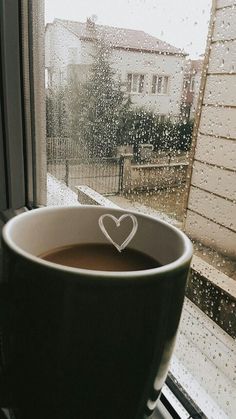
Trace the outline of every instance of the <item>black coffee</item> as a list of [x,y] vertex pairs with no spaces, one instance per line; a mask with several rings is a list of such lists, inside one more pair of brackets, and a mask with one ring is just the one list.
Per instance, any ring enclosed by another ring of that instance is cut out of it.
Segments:
[[150,269],[160,267],[160,263],[151,257],[139,251],[127,248],[120,252],[113,246],[104,244],[76,244],[68,246],[53,249],[44,254],[39,255],[43,259],[55,263],[71,267],[94,270],[109,271],[134,271]]

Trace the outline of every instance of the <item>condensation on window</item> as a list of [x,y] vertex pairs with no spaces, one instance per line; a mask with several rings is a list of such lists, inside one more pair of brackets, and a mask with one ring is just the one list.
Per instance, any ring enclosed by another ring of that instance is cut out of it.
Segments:
[[80,202],[80,191],[87,187],[82,202],[92,203],[95,191],[119,206],[153,215],[185,230],[193,241],[195,250],[176,350],[172,364],[172,371],[183,386],[199,404],[208,418],[233,418],[236,410],[233,400],[235,389],[233,340],[236,336],[235,302],[236,214],[236,128],[235,123],[236,87],[236,13],[235,2],[231,0],[205,1],[183,0],[176,2],[169,0],[135,0],[114,2],[87,0],[86,4],[72,0],[65,3],[57,0],[45,0],[45,55],[46,138],[48,185],[48,205]]

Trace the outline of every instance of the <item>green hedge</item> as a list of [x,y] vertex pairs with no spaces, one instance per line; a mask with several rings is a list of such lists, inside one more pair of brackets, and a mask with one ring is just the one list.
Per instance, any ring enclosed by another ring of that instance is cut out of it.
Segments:
[[122,116],[118,133],[118,144],[120,145],[129,144],[134,145],[134,149],[137,149],[140,144],[148,143],[153,144],[155,150],[182,150],[186,151],[190,149],[192,137],[193,123],[192,121],[184,122],[172,122],[168,120],[164,122],[160,122],[159,116],[151,112],[148,112],[142,109],[143,110],[129,110],[126,114]]

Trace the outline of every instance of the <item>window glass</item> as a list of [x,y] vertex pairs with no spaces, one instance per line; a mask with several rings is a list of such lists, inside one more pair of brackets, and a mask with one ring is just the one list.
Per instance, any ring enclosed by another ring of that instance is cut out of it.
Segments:
[[152,93],[163,94],[168,94],[168,90],[169,78],[168,76],[157,76],[155,74],[152,78],[152,86],[151,91]]
[[235,265],[236,215],[235,130],[236,81],[235,66],[235,8],[230,0],[213,2],[206,0],[157,1],[123,0],[119,2],[100,0],[75,1],[45,0],[45,53],[46,141],[48,184],[48,204],[71,202],[77,203],[79,190],[85,186],[89,188],[83,202],[91,203],[91,190],[104,196],[117,205],[159,217],[186,231],[193,241],[195,250],[193,266],[186,293],[186,302],[171,371],[209,418],[234,417],[232,396],[236,390],[233,375],[233,339],[236,335],[235,302]]
[[159,94],[167,94],[168,84],[168,80],[170,79],[166,76],[160,76],[158,77],[157,92]]
[[166,94],[167,94],[168,90],[168,84],[169,78],[166,76],[165,75],[163,82],[163,93]]
[[191,77],[190,88],[191,92],[194,92],[195,82],[195,77],[193,76]]
[[141,93],[143,92],[144,84],[144,75],[142,74],[128,74],[128,82],[127,91],[130,93]]
[[144,88],[144,75],[140,75],[139,80],[139,93],[142,93]]
[[157,92],[159,93],[163,93],[162,90],[163,81],[163,77],[159,76],[158,79]]
[[157,77],[155,74],[152,79],[152,93],[156,93],[157,78]]
[[136,74],[134,74],[133,77],[133,81],[132,90],[133,92],[137,92],[138,90],[138,85],[140,78],[140,76]]
[[128,83],[127,90],[130,94],[131,91],[132,83],[132,74],[128,74]]

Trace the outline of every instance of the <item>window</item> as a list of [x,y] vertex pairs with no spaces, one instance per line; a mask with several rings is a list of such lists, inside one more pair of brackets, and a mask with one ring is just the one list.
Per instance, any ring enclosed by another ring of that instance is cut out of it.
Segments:
[[188,89],[189,84],[189,80],[185,79],[184,82],[184,83],[183,87],[184,91]]
[[164,123],[166,119],[166,115],[160,115],[159,117],[160,123]]
[[195,91],[195,76],[193,75],[191,76],[190,85],[190,91],[193,92]]
[[128,74],[128,86],[127,91],[131,93],[142,93],[144,89],[144,75],[142,74]]
[[[47,39],[44,40],[43,2],[33,2],[33,15],[29,14],[33,30],[30,34],[32,45],[25,47],[30,54],[29,61],[19,53],[21,42],[12,46],[20,32],[20,19],[12,16],[9,3],[5,0],[0,5],[1,40],[0,103],[0,202],[2,211],[33,208],[39,205],[76,204],[78,199],[77,185],[84,185],[116,204],[156,215],[185,230],[194,239],[195,253],[180,330],[171,372],[208,418],[234,417],[233,394],[235,390],[233,367],[235,328],[235,222],[232,215],[235,211],[234,124],[235,95],[230,95],[234,78],[234,33],[229,31],[234,27],[234,8],[230,1],[214,2],[209,33],[209,44],[205,54],[207,69],[203,69],[204,99],[199,103],[200,115],[192,115],[191,102],[183,103],[184,64],[188,58],[204,53],[210,14],[210,2],[199,0],[192,10],[185,10],[185,2],[181,1],[175,6],[173,2],[166,0],[165,6],[138,3],[136,8],[130,4],[129,24],[122,21],[117,11],[117,23],[106,14],[107,8],[90,29],[89,36],[83,36],[89,9],[75,13],[75,3],[69,0],[73,16],[64,14],[61,1],[45,0]],[[76,59],[84,58],[81,66],[70,72],[72,64],[68,56],[70,49],[76,51]],[[96,28],[103,28],[105,46],[95,42]],[[60,65],[70,77],[64,85],[57,76]],[[201,129],[195,137],[196,144],[192,144],[193,116]],[[142,144],[150,144],[154,149],[140,157],[139,152]],[[194,21],[198,25],[188,26],[188,38],[181,29],[184,18],[187,26]],[[197,93],[199,82],[192,76],[190,90]],[[183,40],[175,45],[174,26]],[[148,27],[140,23],[141,14],[147,14]],[[168,100],[158,101],[157,95],[169,95]],[[149,92],[145,92],[143,84],[150,79]],[[183,120],[182,109],[189,110],[189,117]],[[174,123],[165,120],[165,115],[173,115]],[[121,74],[121,81],[114,79],[112,73]],[[44,79],[44,68],[46,68],[46,90]],[[30,25],[24,25],[25,35]],[[30,68],[30,78],[25,71]],[[165,19],[167,8],[169,21]]]
[[169,94],[169,77],[167,76],[160,76],[154,75],[152,79],[152,93],[155,94],[160,94],[165,95]]

